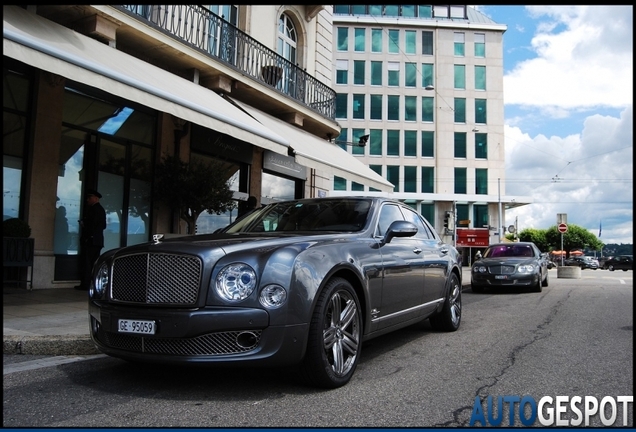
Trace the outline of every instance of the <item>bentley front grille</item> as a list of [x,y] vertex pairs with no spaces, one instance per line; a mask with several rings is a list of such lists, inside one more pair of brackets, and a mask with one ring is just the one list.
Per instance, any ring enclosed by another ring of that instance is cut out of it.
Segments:
[[143,304],[187,306],[194,305],[197,300],[202,276],[202,262],[198,257],[187,255],[177,255],[158,253],[145,253],[123,256],[115,259],[113,264],[111,297],[115,301]]
[[490,266],[490,272],[491,274],[500,275],[510,275],[515,273],[515,266],[505,265],[500,265],[498,266]]

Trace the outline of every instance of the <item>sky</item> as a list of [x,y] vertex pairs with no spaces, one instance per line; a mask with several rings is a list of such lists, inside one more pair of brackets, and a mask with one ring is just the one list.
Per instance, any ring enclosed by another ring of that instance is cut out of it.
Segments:
[[502,196],[529,197],[532,204],[505,211],[505,226],[516,224],[519,231],[530,228],[547,229],[557,224],[557,214],[566,214],[567,222],[587,229],[604,243],[633,244],[633,6],[483,6],[474,7],[499,24],[505,24],[507,29],[503,36],[506,179],[502,185]]

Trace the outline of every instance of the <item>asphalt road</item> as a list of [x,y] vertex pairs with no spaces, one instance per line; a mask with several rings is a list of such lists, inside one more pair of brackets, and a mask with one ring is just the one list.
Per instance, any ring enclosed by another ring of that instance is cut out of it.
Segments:
[[[609,396],[615,403],[619,396],[633,396],[633,272],[583,272],[583,279],[559,279],[551,272],[550,286],[541,293],[517,293],[506,289],[474,295],[468,288],[463,293],[463,318],[460,330],[454,333],[437,333],[425,322],[368,342],[363,347],[361,361],[351,383],[339,389],[324,391],[298,385],[289,370],[182,368],[133,364],[101,355],[76,358],[62,358],[4,355],[3,427],[275,427],[279,428],[300,427],[394,427],[467,427],[478,417],[478,402],[488,425],[477,422],[474,426],[493,426],[488,419],[487,397],[530,397],[537,403],[545,397],[595,397],[598,402]],[[633,427],[633,402],[623,405],[618,402],[613,425]],[[589,415],[589,426],[599,427],[612,418],[610,402],[604,404],[605,415]],[[526,403],[522,412],[513,404],[513,425],[522,426],[520,416],[531,419],[533,405]],[[578,417],[568,401],[558,418],[572,426]],[[510,411],[504,403],[502,426],[509,426]],[[545,405],[542,416],[548,416],[549,405]],[[493,410],[493,420],[500,416]]]

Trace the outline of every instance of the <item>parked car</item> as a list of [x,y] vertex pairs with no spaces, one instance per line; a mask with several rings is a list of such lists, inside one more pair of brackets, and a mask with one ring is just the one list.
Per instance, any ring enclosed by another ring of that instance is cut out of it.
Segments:
[[609,271],[620,270],[626,271],[629,270],[633,270],[633,255],[622,255],[613,257],[605,262],[605,266]]
[[340,197],[295,200],[270,204],[253,212],[218,233],[164,239],[162,235],[152,236],[154,241],[105,252],[94,265],[94,278],[89,293],[89,317],[92,340],[101,352],[130,361],[243,366],[297,366],[298,376],[311,385],[327,388],[341,387],[350,380],[360,359],[362,342],[428,318],[434,330],[453,332],[459,328],[462,314],[460,255],[454,247],[443,242],[428,221],[404,203],[384,198]]
[[598,261],[592,257],[584,256],[574,256],[564,261],[564,266],[577,266],[583,269],[590,269],[597,270],[599,267]]
[[548,265],[548,253],[542,253],[533,242],[518,242],[516,243],[502,243],[490,245],[484,252],[481,257],[474,262],[471,269],[471,287],[473,292],[478,293],[483,292],[485,288],[494,287],[528,287],[537,292],[541,292],[543,287],[549,286]]

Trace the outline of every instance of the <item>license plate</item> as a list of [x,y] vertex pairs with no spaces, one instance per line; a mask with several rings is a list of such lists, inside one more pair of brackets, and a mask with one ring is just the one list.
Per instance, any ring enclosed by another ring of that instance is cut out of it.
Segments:
[[154,321],[139,320],[119,319],[118,324],[118,333],[125,333],[148,334],[154,335],[156,330],[156,325]]
[[495,279],[507,279],[507,275],[495,275]]

